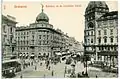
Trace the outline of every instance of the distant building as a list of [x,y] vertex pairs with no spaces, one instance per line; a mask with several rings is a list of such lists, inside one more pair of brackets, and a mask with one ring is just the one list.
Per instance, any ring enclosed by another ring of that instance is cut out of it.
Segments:
[[98,60],[103,61],[110,63],[113,63],[114,65],[114,60],[115,62],[118,58],[118,13],[117,11],[109,12],[109,9],[107,5],[104,1],[90,1],[90,2],[87,7],[85,13],[85,22],[84,39],[84,50],[86,55],[88,55],[95,60],[98,61]]
[[16,42],[15,39],[15,30],[17,22],[16,23],[15,18],[9,15],[6,16],[2,15],[2,21],[1,32],[1,36],[2,48],[2,52],[1,50],[2,54],[2,58],[3,62],[5,60],[10,60],[13,56],[15,53]]

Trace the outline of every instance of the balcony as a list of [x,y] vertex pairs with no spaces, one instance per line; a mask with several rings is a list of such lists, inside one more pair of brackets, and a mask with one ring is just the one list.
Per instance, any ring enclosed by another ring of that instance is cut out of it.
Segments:
[[101,55],[110,55],[114,56],[118,55],[118,51],[115,51],[111,50],[113,51],[105,50],[107,51],[103,50],[101,51],[99,51],[98,54]]
[[85,52],[84,50],[85,54],[95,54],[95,50],[85,50]]

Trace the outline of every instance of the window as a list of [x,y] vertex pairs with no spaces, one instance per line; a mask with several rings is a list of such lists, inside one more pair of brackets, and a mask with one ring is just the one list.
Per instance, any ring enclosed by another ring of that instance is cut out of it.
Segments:
[[107,25],[105,21],[103,21],[103,25],[107,26],[105,25]]
[[39,41],[39,45],[41,45],[41,41]]
[[87,40],[85,38],[85,43],[87,43]]
[[39,35],[39,39],[41,39],[41,35]]
[[99,35],[101,35],[101,31],[99,29],[98,34]]
[[113,21],[111,20],[109,21],[110,25],[113,24]]
[[104,38],[104,43],[107,43],[107,38]]
[[110,29],[110,35],[114,34],[113,33],[113,29]]
[[99,50],[101,50],[101,47],[99,47]]
[[28,42],[27,40],[27,44],[28,46]]
[[104,50],[104,47],[102,47],[102,50]]
[[112,44],[113,42],[113,38],[110,38],[111,42]]
[[42,36],[45,37],[45,35]]
[[47,43],[48,44],[49,44],[48,40]]
[[88,38],[88,43],[90,43],[89,39]]
[[107,30],[104,30],[104,35],[107,35]]
[[34,39],[34,36],[31,37]]
[[27,32],[24,32],[24,36],[26,33]]
[[43,41],[43,45],[45,45],[45,41]]
[[98,41],[98,43],[101,43],[101,38],[99,38]]
[[117,43],[118,41],[118,37],[116,37]]
[[4,24],[3,29],[3,31],[6,32],[6,26]]
[[35,34],[34,30],[33,32],[32,30],[32,34]]
[[93,43],[93,39],[91,39],[91,43]]
[[10,29],[10,35],[12,32],[12,26]]
[[88,35],[89,37],[89,33],[88,31]]
[[94,25],[91,21],[88,25],[88,28],[93,28],[94,26]]
[[25,35],[24,38],[25,40]]
[[115,48],[114,46],[114,50],[117,50],[116,46]]
[[32,40],[32,45],[34,45],[34,40]]
[[93,35],[93,31],[91,31],[91,35]]
[[111,50],[113,50],[113,47],[111,47]]

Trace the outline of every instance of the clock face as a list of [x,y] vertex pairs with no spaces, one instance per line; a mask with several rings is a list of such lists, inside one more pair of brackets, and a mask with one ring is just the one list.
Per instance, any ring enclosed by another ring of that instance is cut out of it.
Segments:
[[88,24],[88,28],[94,28],[94,24],[91,22],[89,23]]

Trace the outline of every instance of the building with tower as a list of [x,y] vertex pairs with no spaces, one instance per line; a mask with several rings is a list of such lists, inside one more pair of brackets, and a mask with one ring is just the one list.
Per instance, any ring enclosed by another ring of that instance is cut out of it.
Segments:
[[[46,57],[53,57],[59,53],[59,54],[65,52],[69,51],[70,46],[69,41],[70,37],[59,29],[54,29],[52,24],[49,23],[49,17],[44,13],[43,8],[42,6],[42,10],[41,12],[36,18],[36,19],[35,23],[32,23],[28,26],[21,26],[16,28],[16,41],[17,45],[16,48],[16,52],[17,52],[19,56],[24,56],[26,58],[31,57],[35,58],[33,57],[41,57],[39,56]],[[76,41],[75,39],[74,41]]]
[[[111,65],[114,65],[114,60],[115,62],[118,58],[118,40],[117,42],[118,38],[118,13],[117,11],[109,12],[109,9],[107,4],[103,1],[90,1],[85,11],[85,22],[84,39],[84,50],[85,54],[90,56],[91,60],[100,61],[102,61],[106,62]],[[117,65],[117,62],[116,63]]]

